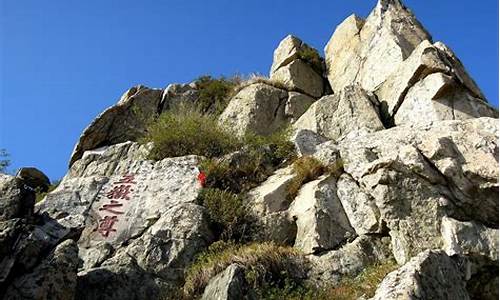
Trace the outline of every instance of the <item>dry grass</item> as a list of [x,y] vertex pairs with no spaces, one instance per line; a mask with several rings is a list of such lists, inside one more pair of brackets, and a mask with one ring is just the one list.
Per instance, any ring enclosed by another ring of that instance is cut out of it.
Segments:
[[254,84],[261,83],[269,85],[279,89],[281,89],[289,91],[293,91],[295,90],[291,87],[290,87],[279,81],[273,80],[262,75],[256,74],[251,74],[247,79],[243,80],[240,81],[240,83],[234,86],[233,89],[230,94],[230,98],[234,97],[237,94],[242,90],[247,87]]
[[307,286],[287,285],[281,288],[272,288],[264,291],[262,299],[267,299],[272,300],[276,299],[299,300],[355,300],[361,298],[369,298],[374,296],[376,290],[386,275],[394,270],[398,267],[395,261],[391,260],[369,266],[361,273],[357,276],[353,278],[344,278],[336,287],[317,287]]
[[303,156],[296,159],[292,165],[295,176],[292,180],[287,187],[287,198],[290,202],[296,197],[301,187],[306,183],[315,180],[319,177],[323,175],[328,174],[337,178],[342,174],[343,170],[343,163],[341,159],[336,160],[333,164],[329,165],[325,165],[315,158],[310,156]]
[[233,263],[237,263],[246,269],[247,280],[252,281],[256,284],[265,277],[270,278],[269,275],[293,277],[293,274],[305,274],[308,267],[306,258],[294,248],[277,245],[269,242],[261,243],[255,243],[247,245],[240,245],[218,242],[210,246],[208,250],[197,258],[196,262],[188,269],[184,289],[184,295],[193,297],[202,293],[209,280],[217,274],[223,271]]
[[288,184],[287,189],[287,199],[291,201],[295,198],[302,185],[306,183],[314,180],[325,173],[327,169],[322,163],[313,157],[309,156],[303,156],[297,159],[296,159],[292,166],[295,176],[292,181]]

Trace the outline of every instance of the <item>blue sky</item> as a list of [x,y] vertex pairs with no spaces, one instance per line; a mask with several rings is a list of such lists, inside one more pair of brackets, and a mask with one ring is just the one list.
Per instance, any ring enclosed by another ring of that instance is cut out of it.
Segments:
[[[138,84],[161,88],[173,82],[188,82],[202,74],[225,75],[256,72],[266,74],[272,61],[272,52],[282,38],[291,32],[318,49],[323,49],[334,29],[341,21],[352,13],[365,17],[377,1],[356,0],[352,1],[313,0],[307,1],[275,0],[236,1],[216,0],[122,1],[100,0],[46,0],[0,0],[0,148],[6,148],[11,155],[12,170],[22,166],[37,166],[54,180],[65,175],[70,154],[81,132],[97,114],[117,101],[121,94],[131,86]],[[453,0],[430,1],[408,0],[404,3],[410,7],[436,40],[442,40],[453,49],[494,106],[498,107],[498,0],[477,1]]]

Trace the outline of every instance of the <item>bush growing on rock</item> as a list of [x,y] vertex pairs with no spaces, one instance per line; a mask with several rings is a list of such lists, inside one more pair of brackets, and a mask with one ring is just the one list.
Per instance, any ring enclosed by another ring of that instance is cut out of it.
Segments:
[[292,166],[295,176],[292,180],[287,187],[287,199],[291,201],[295,198],[301,187],[306,183],[312,181],[325,174],[329,174],[336,177],[340,176],[343,170],[343,163],[341,159],[336,160],[335,163],[326,166],[321,162],[315,158],[311,156],[302,156],[294,161]]
[[211,115],[202,113],[196,109],[183,107],[164,112],[158,119],[150,123],[147,130],[147,134],[142,142],[153,142],[153,147],[150,152],[148,158],[154,160],[159,160],[169,157],[175,157],[193,154],[208,157],[217,157],[235,151],[239,146],[239,141],[231,134],[223,129],[219,126],[215,117]]
[[219,233],[219,234],[223,240],[240,237],[244,234],[245,220],[245,212],[242,198],[238,195],[227,191],[211,188],[206,188],[201,191],[198,197],[198,203],[206,208],[215,232]]
[[217,274],[223,271],[229,266],[234,263],[241,265],[245,270],[245,277],[247,282],[255,287],[262,286],[266,282],[281,282],[286,279],[291,280],[300,280],[304,276],[308,269],[308,264],[306,258],[297,250],[290,247],[280,246],[270,242],[241,245],[223,242],[218,242],[211,245],[207,251],[198,256],[194,264],[187,270],[184,288],[184,294],[189,298],[193,298],[197,295],[201,294],[210,279]]
[[198,100],[197,102],[200,110],[205,113],[209,113],[219,115],[225,108],[229,102],[234,87],[240,83],[241,79],[237,76],[229,78],[222,77],[218,78],[214,78],[210,76],[204,75],[195,80],[195,84],[199,93]]

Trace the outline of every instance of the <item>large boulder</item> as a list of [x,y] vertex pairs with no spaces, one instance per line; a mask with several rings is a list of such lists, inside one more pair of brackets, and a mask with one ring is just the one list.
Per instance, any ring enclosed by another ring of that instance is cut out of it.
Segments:
[[107,109],[94,119],[92,122],[83,132],[74,148],[69,164],[71,166],[73,163],[81,158],[85,151],[128,141],[135,141],[145,134],[146,125],[150,117],[156,115],[160,106],[163,91],[159,89],[152,89],[142,86],[137,86],[130,89],[123,94],[117,104]]
[[0,172],[0,221],[5,221],[11,219],[29,216],[32,212],[35,201],[35,194],[33,190],[25,186],[25,183],[20,179],[13,176],[2,174]]
[[244,268],[237,264],[233,264],[228,267],[222,272],[211,279],[208,283],[201,298],[203,300],[235,300],[246,299],[246,286]]
[[318,179],[305,184],[300,190],[297,196],[290,206],[289,211],[290,216],[296,221],[297,227],[297,234],[294,246],[307,254],[316,253],[332,249],[355,237],[355,231],[351,226],[340,201],[337,196],[336,185],[336,178],[332,176],[323,176]]
[[441,120],[461,120],[480,117],[498,117],[498,111],[488,105],[484,100],[474,97],[457,82],[454,78],[443,73],[434,73],[426,77],[411,87],[408,91],[394,116],[394,123],[398,125],[411,123],[416,124],[424,124]]
[[398,0],[379,0],[377,5],[365,21],[356,16],[352,15],[337,27],[325,50],[327,74],[332,89],[336,92],[350,85],[359,84],[368,92],[375,92],[381,104],[381,112],[384,123],[391,126],[407,123],[422,123],[431,121],[461,119],[476,117],[496,117],[499,113],[487,104],[484,96],[476,84],[466,72],[464,67],[453,52],[441,42],[433,43],[431,38],[412,13]]
[[358,86],[348,86],[337,93],[333,95],[325,96],[317,101],[294,123],[293,127],[297,130],[307,129],[327,138],[334,140],[339,140],[344,138],[350,134],[355,135],[363,134],[385,129],[379,117],[377,103],[373,96],[367,93]]
[[182,280],[184,268],[191,262],[197,252],[207,246],[213,238],[203,208],[195,203],[201,186],[197,178],[199,172],[197,168],[198,158],[194,156],[169,158],[156,162],[145,160],[150,146],[129,142],[85,152],[82,158],[75,162],[56,190],[47,195],[44,201],[37,203],[37,211],[49,215],[65,226],[83,231],[78,241],[80,256],[83,262],[79,275],[78,291],[80,299],[91,299],[99,296],[104,286],[108,287],[106,294],[113,299],[119,299],[123,295],[118,287],[140,284],[143,289],[131,290],[125,295],[137,297],[150,293],[158,293]]
[[234,131],[236,134],[241,136],[249,132],[263,135],[267,135],[272,133],[283,126],[286,122],[285,113],[285,106],[288,96],[287,91],[262,83],[256,83],[245,87],[236,94],[231,100],[229,104],[219,118],[219,122],[224,126]]
[[311,96],[317,98],[321,97],[323,94],[323,88],[324,84],[321,75],[317,74],[309,64],[299,59],[298,59],[276,70],[271,76],[271,80],[279,82],[283,84],[288,88]]
[[[413,126],[401,126],[355,138],[342,141],[339,145],[345,171],[350,175],[360,188],[355,194],[366,193],[362,198],[375,205],[374,216],[380,211],[380,219],[388,228],[391,236],[394,255],[399,263],[403,263],[418,253],[427,249],[442,248],[444,241],[440,232],[442,216],[446,216],[465,221],[475,221],[489,227],[498,227],[498,168],[496,167],[498,158],[498,123],[496,119],[481,118],[462,121],[442,121],[430,126],[417,127]],[[353,219],[352,224],[360,224],[359,220]]]
[[290,89],[295,90],[313,97],[318,98],[322,96],[324,91],[323,68],[323,60],[319,55],[317,51],[294,36],[288,34],[280,43],[274,52],[273,63],[270,72],[270,80],[282,83]]
[[23,181],[26,185],[35,190],[38,189],[45,192],[47,191],[50,184],[49,178],[41,171],[36,168],[32,167],[23,167],[18,170],[16,176]]
[[371,300],[411,299],[435,299],[464,300],[470,299],[467,291],[463,273],[461,273],[455,262],[442,251],[438,251],[426,250],[410,260],[410,261],[399,269],[388,274],[378,288],[375,295]]
[[67,240],[57,246],[54,251],[37,266],[33,271],[28,273],[13,280],[12,284],[7,289],[3,299],[53,299],[60,300],[73,299],[76,293],[78,259],[78,248],[75,242],[71,240]]
[[318,285],[338,285],[345,276],[354,277],[360,273],[368,266],[387,261],[392,259],[391,247],[389,238],[365,235],[357,237],[354,241],[344,245],[338,249],[322,253],[318,255],[308,255],[311,262],[311,268],[308,276],[310,280]]

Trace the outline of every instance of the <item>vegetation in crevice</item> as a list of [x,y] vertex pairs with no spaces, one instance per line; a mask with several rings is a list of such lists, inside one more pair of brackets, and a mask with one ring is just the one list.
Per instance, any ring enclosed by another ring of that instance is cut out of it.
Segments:
[[342,173],[343,169],[343,164],[341,159],[337,159],[334,163],[329,165],[325,165],[317,159],[311,156],[302,156],[294,161],[292,166],[295,176],[292,180],[287,187],[287,198],[290,202],[296,197],[301,187],[306,183],[315,180],[321,176],[328,174],[337,177]]
[[196,102],[199,110],[204,113],[216,115],[220,115],[227,106],[233,94],[233,91],[236,86],[240,84],[242,79],[238,76],[234,76],[229,78],[224,77],[214,78],[208,75],[198,77],[194,82],[198,91],[198,98]]
[[42,189],[40,188],[35,189],[36,200],[35,201],[36,203],[44,199],[46,195],[56,189],[60,183],[60,180],[55,180],[49,185],[47,190],[46,191],[42,191]]
[[334,286],[330,286],[326,285],[318,287],[308,283],[292,281],[286,281],[284,285],[269,284],[258,289],[259,299],[274,300],[286,299],[295,300],[348,300],[367,299],[373,297],[378,287],[387,274],[397,269],[398,265],[394,260],[389,260],[368,266],[358,275],[354,277],[345,276],[339,284]]
[[310,65],[313,70],[319,75],[323,76],[323,60],[316,50],[308,46],[303,46],[298,52],[298,58]]
[[201,294],[211,278],[217,274],[223,271],[232,264],[236,263],[245,269],[245,279],[250,286],[257,288],[264,285],[268,282],[300,281],[306,273],[309,266],[307,260],[304,255],[297,250],[291,247],[282,246],[269,242],[240,245],[232,243],[222,242],[216,242],[210,246],[208,250],[198,256],[194,264],[192,264],[186,273],[184,288],[184,293],[186,297],[191,299]]

